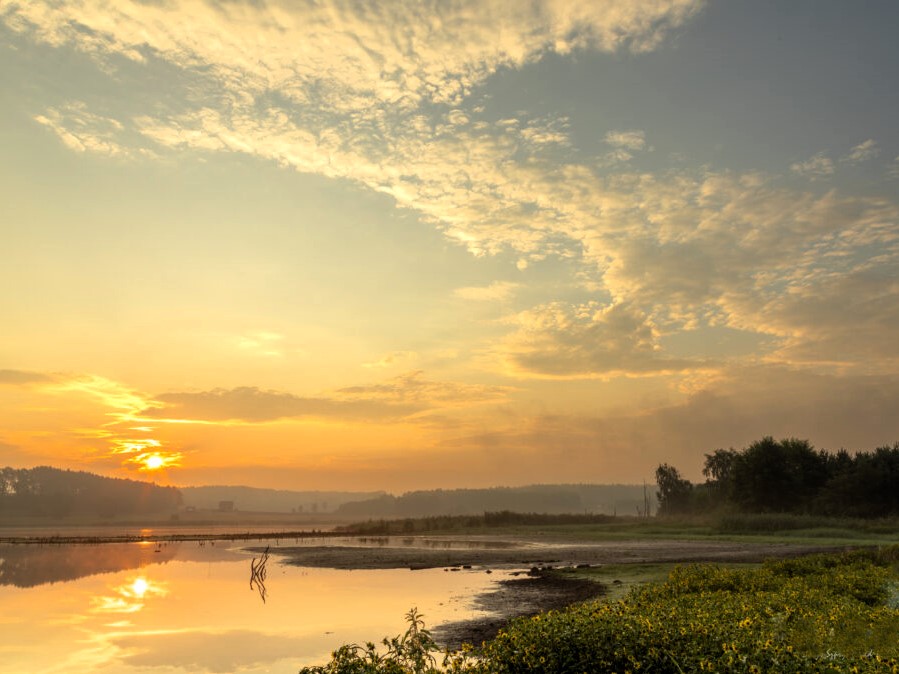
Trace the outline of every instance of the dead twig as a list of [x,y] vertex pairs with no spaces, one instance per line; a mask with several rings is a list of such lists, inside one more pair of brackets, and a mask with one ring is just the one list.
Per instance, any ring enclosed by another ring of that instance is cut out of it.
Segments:
[[265,604],[267,596],[267,589],[265,585],[265,581],[267,573],[267,562],[269,558],[269,547],[267,546],[257,563],[257,558],[252,558],[251,565],[250,589],[258,591],[261,599]]

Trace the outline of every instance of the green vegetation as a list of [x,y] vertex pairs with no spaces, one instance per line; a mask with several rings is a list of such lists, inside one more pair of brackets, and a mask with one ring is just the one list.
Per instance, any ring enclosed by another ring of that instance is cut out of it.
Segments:
[[371,520],[338,527],[336,531],[347,534],[379,536],[421,534],[515,536],[533,538],[585,542],[643,539],[669,539],[804,543],[812,545],[880,545],[894,542],[899,531],[899,518],[868,519],[860,518],[841,518],[785,513],[717,513],[682,515],[655,518],[573,514],[555,515],[506,512],[475,515]]
[[565,525],[608,524],[631,519],[627,518],[619,519],[610,515],[548,514],[526,513],[502,511],[500,512],[485,512],[479,515],[435,516],[415,518],[371,520],[338,527],[335,531],[363,535],[391,535],[417,533],[456,532],[468,532],[480,529],[490,529],[514,527],[530,527],[537,526],[554,528]]
[[879,518],[899,516],[899,443],[852,455],[843,450],[833,454],[815,450],[808,441],[790,438],[779,441],[767,437],[740,451],[719,449],[705,456],[703,472],[707,482],[695,486],[680,475],[677,469],[667,464],[660,465],[656,472],[660,515],[716,511],[759,513],[788,513],[836,517]]
[[674,567],[666,581],[633,588],[622,600],[588,602],[564,610],[516,620],[478,650],[467,647],[458,652],[444,654],[441,665],[436,661],[439,650],[416,612],[409,613],[410,629],[405,636],[385,641],[387,652],[380,655],[374,645],[341,647],[328,665],[303,669],[300,674],[433,674],[439,672],[495,673],[654,672],[681,674],[685,672],[879,672],[899,673],[899,545],[881,549],[768,562],[756,568],[725,568],[714,564]]

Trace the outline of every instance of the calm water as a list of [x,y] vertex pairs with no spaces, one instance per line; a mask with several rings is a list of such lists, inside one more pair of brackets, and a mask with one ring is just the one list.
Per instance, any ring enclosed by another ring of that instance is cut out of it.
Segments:
[[[441,570],[368,570],[346,571],[288,566],[275,554],[268,561],[265,602],[249,584],[252,553],[240,549],[248,543],[181,543],[158,545],[152,543],[44,546],[0,545],[0,673],[87,672],[175,674],[214,672],[296,672],[300,665],[325,662],[333,649],[342,643],[375,640],[404,631],[403,614],[416,605],[430,626],[483,614],[471,609],[471,599],[507,575],[501,572],[488,575],[478,570],[448,573]],[[355,545],[410,545],[410,539],[355,539]]]

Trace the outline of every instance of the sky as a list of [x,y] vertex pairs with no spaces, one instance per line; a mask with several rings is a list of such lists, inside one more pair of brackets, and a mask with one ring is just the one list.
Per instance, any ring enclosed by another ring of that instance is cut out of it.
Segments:
[[826,450],[869,450],[899,441],[899,45],[899,3],[886,1],[633,0],[431,1],[277,0],[0,0],[0,465],[49,465],[178,485],[233,484],[302,489],[404,490],[561,482],[642,483],[665,461],[698,481],[705,453],[767,437],[801,437]]

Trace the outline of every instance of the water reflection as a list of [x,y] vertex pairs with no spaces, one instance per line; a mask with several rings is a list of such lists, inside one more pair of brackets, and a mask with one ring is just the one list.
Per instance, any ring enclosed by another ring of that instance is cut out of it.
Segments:
[[120,613],[125,614],[134,613],[144,608],[145,598],[154,597],[164,597],[168,592],[165,584],[149,580],[143,576],[139,576],[123,584],[112,587],[112,594],[96,596],[92,600],[94,612],[105,613]]
[[[476,572],[449,574],[439,569],[412,572],[406,569],[345,571],[287,566],[274,556],[267,562],[267,584],[275,589],[262,603],[256,593],[247,592],[247,571],[254,554],[236,545],[199,546],[196,542],[164,546],[128,544],[95,546],[12,547],[0,549],[0,568],[6,583],[0,587],[0,672],[57,673],[99,671],[132,674],[160,669],[168,674],[198,674],[218,672],[295,673],[300,666],[327,661],[330,652],[344,642],[362,642],[404,632],[403,616],[413,605],[421,608],[430,627],[472,616],[471,599],[505,574]],[[27,575],[31,559],[40,567],[35,578]],[[81,574],[76,581],[49,582],[54,573],[57,580]],[[127,567],[116,572],[109,569],[117,564]]]
[[[0,585],[31,587],[42,584],[73,580],[92,575],[127,570],[141,569],[148,566],[167,563],[175,559],[202,561],[234,561],[243,557],[239,547],[253,542],[248,540],[239,544],[227,541],[159,542],[87,544],[68,545],[64,544],[0,544]],[[503,549],[522,546],[522,543],[493,540],[450,539],[419,537],[358,536],[321,538],[317,537],[284,539],[290,545],[299,546],[398,547],[436,549]],[[274,545],[280,548],[281,540],[276,540]]]
[[159,546],[148,543],[145,544],[60,545],[0,545],[0,585],[10,585],[18,587],[33,587],[41,584],[72,580],[91,575],[143,568],[149,565],[170,562],[178,553],[177,545]]
[[260,597],[264,603],[266,602],[267,592],[265,581],[267,574],[267,564],[269,557],[269,547],[266,548],[257,562],[256,556],[252,559],[250,567],[250,590],[257,590]]

